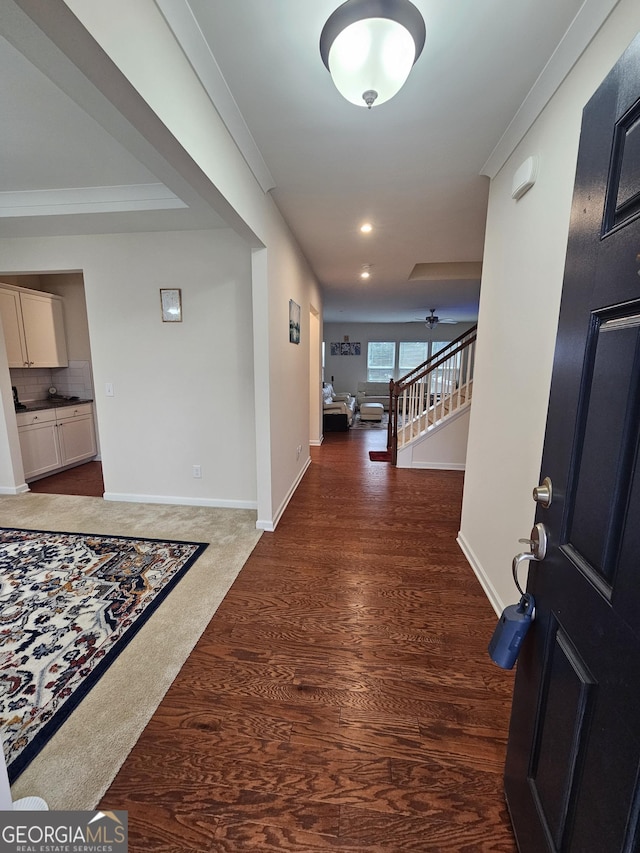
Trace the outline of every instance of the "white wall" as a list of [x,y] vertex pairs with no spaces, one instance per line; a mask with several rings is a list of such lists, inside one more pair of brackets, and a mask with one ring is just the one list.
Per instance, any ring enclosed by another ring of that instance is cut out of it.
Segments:
[[[230,229],[217,231],[162,233],[0,240],[0,256],[5,271],[78,269],[83,270],[106,492],[113,498],[256,507],[256,474],[250,250]],[[182,288],[183,323],[161,322],[159,288]],[[202,465],[202,480],[192,478],[192,465]],[[115,396],[105,397],[105,382],[113,383]]]
[[451,470],[465,470],[470,414],[470,407],[468,406],[449,418],[442,424],[432,429],[423,439],[398,451],[397,462],[398,467]]
[[310,328],[309,377],[309,444],[316,446],[321,445],[322,435],[322,416],[321,393],[319,379],[321,375],[321,337],[322,320],[316,308],[312,305],[310,309],[309,320]]
[[[582,108],[640,28],[640,4],[635,0],[621,0],[583,56],[495,179],[491,182],[483,267],[476,360],[460,538],[461,545],[481,579],[497,613],[518,597],[511,576],[511,559],[522,548],[517,539],[528,536],[536,513],[531,494],[539,476],[581,119]],[[531,154],[540,157],[539,177],[535,186],[517,203],[509,197],[514,170]]]
[[[113,0],[109,3],[64,0],[181,146],[162,145],[162,157],[189,181],[200,199],[209,201],[254,251],[248,266],[253,292],[253,324],[243,326],[244,354],[250,354],[253,340],[253,386],[255,390],[255,432],[242,454],[227,451],[223,468],[237,466],[239,476],[232,491],[244,495],[249,485],[248,469],[253,470],[252,490],[258,505],[258,525],[271,530],[308,464],[309,420],[309,304],[322,313],[322,300],[319,288],[272,199],[260,187],[153,0]],[[130,92],[98,55],[93,66],[89,61],[91,46],[83,42],[81,61],[91,72],[93,85],[108,93],[111,103],[130,103]],[[243,362],[237,365],[231,360],[225,366],[224,388],[235,404],[236,386],[244,404],[252,386]],[[302,341],[298,347],[288,343],[288,302],[292,297],[300,306],[303,319]],[[38,11],[38,26],[59,42],[60,2]],[[90,285],[85,273],[88,300],[101,307],[106,297],[97,295],[109,276],[98,273]],[[129,111],[126,118],[146,139],[153,124]],[[98,387],[106,375],[99,376],[92,328],[95,376]],[[236,428],[235,408],[231,409],[231,423],[224,423],[227,434]],[[239,330],[232,318],[222,336]],[[130,476],[119,470],[118,481],[129,485]],[[181,489],[191,491],[195,483],[181,482]],[[107,437],[103,435],[103,453],[107,453]],[[156,266],[151,262],[146,270],[151,275]],[[193,264],[209,258],[205,252]],[[236,439],[246,437],[241,426]],[[297,446],[306,449],[297,459]],[[189,156],[199,169],[186,162]],[[155,480],[161,479],[160,471],[155,471]]]
[[[263,529],[270,530],[279,519],[290,497],[309,463],[310,411],[310,394],[309,349],[311,340],[319,350],[320,341],[311,335],[310,318],[311,308],[321,311],[322,301],[320,291],[300,251],[292,239],[289,231],[274,205],[268,220],[266,263],[267,288],[266,307],[268,322],[268,357],[256,365],[256,383],[266,381],[269,392],[269,429],[271,437],[271,497],[272,523],[263,517],[258,520]],[[301,330],[300,345],[289,342],[289,302],[291,298],[300,306]],[[318,356],[317,388],[320,386],[320,360]],[[298,447],[303,448],[298,456]]]
[[[325,323],[323,335],[325,343],[325,365],[324,374],[325,382],[330,382],[333,375],[335,392],[350,392],[355,396],[358,382],[367,380],[367,344],[371,341],[452,341],[474,324],[442,325],[432,332],[428,331],[422,322],[414,323]],[[361,356],[330,356],[330,342],[342,342],[345,336],[349,336],[349,342],[361,342]]]

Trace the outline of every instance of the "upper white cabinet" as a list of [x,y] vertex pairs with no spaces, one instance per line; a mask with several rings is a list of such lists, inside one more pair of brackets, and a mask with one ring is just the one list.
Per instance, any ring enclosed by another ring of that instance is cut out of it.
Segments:
[[61,296],[2,285],[0,289],[0,318],[2,323],[10,368],[39,367],[66,367],[68,363]]

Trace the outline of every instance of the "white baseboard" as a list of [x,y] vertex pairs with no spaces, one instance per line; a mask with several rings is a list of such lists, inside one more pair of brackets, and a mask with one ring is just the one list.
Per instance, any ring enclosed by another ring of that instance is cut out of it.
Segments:
[[457,542],[479,581],[497,616],[501,615],[506,606],[501,599],[476,556],[461,532],[458,533]]
[[303,477],[311,463],[311,458],[308,457],[297,477],[281,504],[272,521],[259,519],[256,523],[256,528],[268,532],[274,532],[280,519]]
[[413,462],[410,467],[414,469],[452,470],[458,470],[463,471],[467,469],[465,463],[449,463]]
[[207,499],[201,498],[121,493],[113,493],[105,492],[103,498],[109,501],[157,504],[165,504],[185,506],[199,506],[217,508],[246,509],[257,510],[257,501],[239,501],[220,499]]
[[310,446],[315,446],[317,447],[321,446],[323,442],[323,438],[322,438],[318,440],[310,440],[309,443]]
[[29,486],[25,483],[15,487],[0,487],[0,495],[16,495],[25,493],[30,491]]

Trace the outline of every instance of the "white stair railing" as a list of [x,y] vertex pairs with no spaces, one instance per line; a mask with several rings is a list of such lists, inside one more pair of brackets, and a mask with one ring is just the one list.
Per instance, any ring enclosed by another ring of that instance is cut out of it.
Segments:
[[457,411],[470,400],[472,391],[476,335],[475,326],[425,363],[397,382],[391,382],[389,445],[392,450],[392,458],[395,463],[398,449]]

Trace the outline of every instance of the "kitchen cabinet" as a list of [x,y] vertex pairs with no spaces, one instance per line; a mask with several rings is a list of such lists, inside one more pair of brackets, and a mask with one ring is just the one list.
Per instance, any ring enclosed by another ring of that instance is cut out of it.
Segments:
[[57,435],[56,409],[51,409],[35,413],[21,413],[17,414],[18,429],[25,479],[36,477],[55,470],[62,467],[60,448]]
[[75,406],[68,406],[35,411],[18,412],[16,416],[25,477],[27,481],[88,460],[96,455],[97,449],[93,417],[93,407],[91,403],[82,403]]
[[62,465],[65,466],[79,463],[95,456],[97,451],[93,418],[92,404],[73,406],[56,409],[56,416],[58,428],[58,436]]
[[2,323],[9,364],[9,368],[40,367],[61,367],[68,366],[68,361],[63,317],[62,298],[56,295],[5,285],[0,286],[0,319]]

